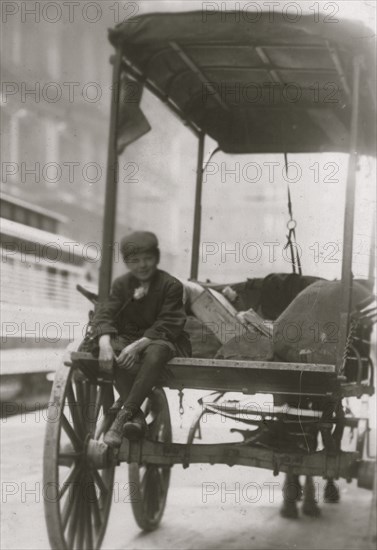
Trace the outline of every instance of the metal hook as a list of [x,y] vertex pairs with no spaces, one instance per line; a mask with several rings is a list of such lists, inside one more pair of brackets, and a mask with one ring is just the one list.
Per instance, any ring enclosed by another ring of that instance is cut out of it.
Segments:
[[290,232],[291,232],[296,228],[297,224],[296,220],[292,218],[287,222],[287,227]]
[[183,400],[184,394],[182,389],[180,389],[179,392],[179,413],[181,417],[182,417],[184,413]]

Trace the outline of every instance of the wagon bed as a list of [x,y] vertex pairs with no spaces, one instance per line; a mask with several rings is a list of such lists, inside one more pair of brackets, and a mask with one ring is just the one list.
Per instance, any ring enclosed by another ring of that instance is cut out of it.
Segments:
[[[265,393],[317,396],[331,396],[339,384],[334,365],[257,361],[198,358],[183,358],[175,357],[164,367],[167,375],[164,379],[163,384],[167,388],[176,390],[191,389],[211,391],[240,392],[247,394]],[[71,357],[73,365],[85,368],[87,373],[93,368],[97,373],[98,361],[88,352],[72,352]]]
[[[190,389],[211,391],[238,392],[251,395],[256,393],[301,395],[306,396],[330,396],[337,392],[344,396],[374,394],[373,378],[359,382],[350,382],[343,376],[337,375],[336,366],[324,364],[271,361],[232,360],[208,358],[186,358],[174,357],[165,367],[166,375],[162,383],[166,388],[179,390]],[[86,368],[88,373],[93,369],[98,372],[98,361],[88,352],[71,352],[72,364]]]
[[[238,443],[210,444],[194,443],[195,436],[203,415],[217,412],[237,421],[240,417],[237,407],[229,407],[226,401],[218,404],[216,399],[203,406],[192,426],[186,444],[154,441],[148,438],[138,442],[123,441],[118,457],[119,462],[162,465],[181,464],[186,467],[193,463],[199,463],[241,465],[272,469],[275,475],[281,472],[335,478],[358,479],[359,486],[372,488],[374,463],[362,461],[362,448],[365,444],[366,432],[354,452],[343,452],[332,446],[331,432],[340,421],[331,407],[336,391],[341,392],[341,384],[334,365],[275,362],[243,361],[215,359],[174,358],[166,366],[168,375],[161,384],[170,389],[182,390],[187,388],[218,392],[220,397],[227,392],[241,392],[245,394],[269,393],[300,397],[310,396],[328,400],[328,406],[316,411],[303,408],[282,410],[277,407],[266,407],[248,408],[243,411],[243,423],[254,425],[275,421],[296,423],[302,426],[306,422],[315,423],[324,438],[325,450],[313,452],[305,451],[278,440],[274,449],[258,445],[258,441],[248,440],[248,432],[235,429],[244,435],[244,441]],[[101,375],[97,360],[88,352],[71,352],[71,361],[65,365],[79,370],[90,378],[93,372],[97,371],[96,383],[107,384],[112,381],[108,374]],[[358,428],[359,419],[351,418],[341,418],[342,427]],[[101,465],[101,458],[97,456],[98,464]]]

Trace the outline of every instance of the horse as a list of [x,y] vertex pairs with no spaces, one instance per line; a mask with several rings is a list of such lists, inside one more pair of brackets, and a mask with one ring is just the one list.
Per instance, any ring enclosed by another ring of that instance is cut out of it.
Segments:
[[[328,402],[322,398],[316,402],[314,396],[306,396],[304,400],[290,396],[287,403],[289,407],[294,407],[298,409],[300,415],[304,413],[303,406],[311,411],[315,410],[318,414],[318,418],[314,417],[313,423],[306,424],[302,424],[300,416],[298,424],[289,424],[290,428],[284,430],[284,435],[289,445],[305,450],[309,453],[315,452],[318,447],[318,437],[320,430],[318,423],[318,419],[320,415],[324,415],[328,411],[337,410],[341,415],[343,410],[341,403]],[[313,477],[309,475],[306,475],[304,486],[300,484],[299,475],[287,473],[285,479],[282,491],[283,497],[283,503],[280,510],[280,516],[294,519],[298,517],[298,511],[297,502],[302,501],[302,513],[307,516],[316,517],[320,516],[321,512],[316,497],[316,489]],[[328,478],[324,490],[324,502],[331,503],[338,503],[340,499],[339,489],[333,478]],[[341,426],[331,434],[324,432],[324,440],[328,443],[330,438],[330,442],[339,449],[342,432]],[[284,399],[280,396],[274,395],[274,404],[281,404]]]

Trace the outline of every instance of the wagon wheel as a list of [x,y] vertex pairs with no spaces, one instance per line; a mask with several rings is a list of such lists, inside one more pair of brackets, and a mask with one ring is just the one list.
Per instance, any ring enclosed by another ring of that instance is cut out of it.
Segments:
[[[151,531],[157,528],[160,522],[164,512],[170,480],[170,466],[159,466],[152,464],[145,464],[131,463],[129,466],[129,480],[133,496],[131,503],[135,519],[139,527],[146,531]],[[146,438],[155,441],[170,443],[172,440],[172,430],[168,403],[164,390],[160,388],[155,388],[145,404],[145,411],[148,427]]]
[[[106,413],[114,401],[112,384],[97,384],[77,375],[73,368],[62,365],[56,374],[52,390],[48,414],[44,453],[44,489],[45,515],[51,548],[61,550],[86,549],[95,550],[100,548],[106,529],[111,504],[115,466],[110,451],[102,442],[103,434],[111,420],[111,416]],[[100,450],[100,463],[93,461],[93,448]]]

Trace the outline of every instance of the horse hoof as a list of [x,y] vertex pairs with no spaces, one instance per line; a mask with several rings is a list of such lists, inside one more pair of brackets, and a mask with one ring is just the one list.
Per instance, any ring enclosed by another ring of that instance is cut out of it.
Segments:
[[317,504],[315,502],[311,502],[307,503],[304,502],[302,507],[302,511],[305,515],[313,517],[318,517],[321,515],[321,511]]
[[280,515],[285,518],[292,519],[297,519],[298,517],[298,511],[295,502],[293,503],[284,503],[280,510]]
[[327,482],[324,489],[324,502],[329,503],[338,503],[340,499],[340,494],[339,490],[337,486],[334,482]]

